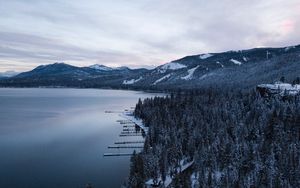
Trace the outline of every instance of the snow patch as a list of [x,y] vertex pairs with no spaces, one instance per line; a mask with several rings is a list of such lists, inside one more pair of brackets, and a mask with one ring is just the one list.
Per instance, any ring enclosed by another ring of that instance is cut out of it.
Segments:
[[278,82],[274,84],[261,84],[256,87],[263,88],[265,88],[269,89],[272,93],[277,93],[283,96],[287,94],[290,95],[295,95],[300,94],[300,84],[297,84],[293,85],[288,83],[284,83]]
[[243,59],[246,63],[248,60],[248,58],[244,57],[243,58]]
[[295,48],[295,46],[290,46],[285,48],[285,52],[289,51],[291,49]]
[[199,78],[201,80],[207,77],[208,75],[209,74],[205,74]]
[[[164,187],[167,187],[172,183],[173,177],[172,178],[169,172],[166,176],[166,178],[165,182],[163,182],[161,177],[160,176],[157,180],[158,184],[155,184],[153,179],[149,179],[149,180],[145,182],[146,186],[151,186],[149,187],[153,186],[164,185]],[[188,168],[193,165],[194,161],[188,162],[186,164],[186,159],[184,159],[180,161],[180,166],[175,170],[179,173],[183,172],[184,171]]]
[[207,77],[215,75],[215,73],[207,73],[209,74],[205,74],[198,79],[201,80],[202,80],[206,78]]
[[224,67],[224,65],[218,61],[215,63],[219,64],[223,69]]
[[89,66],[89,68],[96,69],[96,70],[109,71],[113,70],[113,68],[102,65],[96,64]]
[[0,77],[12,77],[20,73],[13,71],[7,71],[5,72],[0,72]]
[[159,68],[159,72],[162,73],[166,72],[166,70],[175,70],[185,68],[188,66],[179,63],[173,62],[169,62],[171,63],[168,63],[164,65],[163,65]]
[[241,62],[234,59],[230,59],[230,61],[237,65],[241,65],[242,63]]
[[154,82],[153,85],[155,85],[160,82],[170,77],[171,75],[172,74],[168,74],[159,79]]
[[124,80],[123,83],[125,85],[130,85],[135,83],[143,79],[142,78],[142,77],[137,78],[139,79]]
[[193,172],[190,178],[191,182],[191,186],[192,188],[196,188],[199,187],[198,182],[198,178],[197,178],[199,175],[199,173]]
[[180,78],[184,80],[189,80],[193,78],[193,75],[196,69],[199,68],[199,65],[195,67],[191,69],[190,69],[187,71],[188,73],[189,74],[183,77]]
[[209,54],[203,54],[199,55],[199,58],[203,60],[204,59],[206,59],[213,56],[214,55],[207,53]]

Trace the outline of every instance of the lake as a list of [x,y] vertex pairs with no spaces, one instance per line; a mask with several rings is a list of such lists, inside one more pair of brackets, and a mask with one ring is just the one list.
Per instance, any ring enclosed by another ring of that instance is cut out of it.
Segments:
[[88,89],[48,89],[44,88],[28,89],[22,89],[0,88],[0,187],[21,188],[40,188],[73,187],[83,188],[87,183],[91,183],[93,187],[106,188],[120,187],[129,172],[129,165],[130,157],[102,157],[105,152],[123,152],[125,149],[108,149],[107,146],[114,144],[115,141],[132,140],[139,138],[122,138],[118,136],[124,128],[116,121],[122,119],[117,113],[105,113],[106,110],[121,111],[134,107],[139,98],[153,97],[160,94],[154,94],[134,91],[112,90]]

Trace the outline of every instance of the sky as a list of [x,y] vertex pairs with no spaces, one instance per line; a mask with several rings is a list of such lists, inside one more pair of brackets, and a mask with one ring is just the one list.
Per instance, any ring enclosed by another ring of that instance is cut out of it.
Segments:
[[63,62],[77,66],[88,66],[94,64],[101,64],[109,66],[128,66],[134,68],[143,67],[150,68],[185,56],[213,52],[246,49],[257,47],[279,47],[300,44],[300,0],[294,0],[151,0],[9,0],[0,0],[0,72],[9,70],[22,71],[29,70],[39,65],[57,62]]

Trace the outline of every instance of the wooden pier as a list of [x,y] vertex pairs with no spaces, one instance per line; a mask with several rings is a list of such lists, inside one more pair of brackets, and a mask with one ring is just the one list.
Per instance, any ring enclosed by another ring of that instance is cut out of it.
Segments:
[[142,134],[120,134],[119,136],[121,137],[134,136],[145,136]]
[[109,149],[124,149],[137,148],[143,148],[143,146],[121,146],[115,145],[117,146],[108,146]]
[[125,125],[134,125],[136,123],[130,122],[120,122],[120,124]]
[[123,126],[123,130],[125,128],[136,128],[136,126]]
[[144,143],[144,141],[143,140],[140,140],[136,141],[128,141],[118,142],[113,143],[115,144],[131,144],[140,143]]
[[114,111],[106,110],[105,113],[122,113],[122,111]]
[[134,134],[141,133],[141,131],[122,131],[121,134]]
[[123,131],[130,131],[128,132],[133,131],[139,131],[141,129],[135,129],[123,128]]
[[130,124],[134,124],[135,123],[129,120],[118,120],[116,121],[122,124],[128,124],[126,123]]
[[103,155],[104,157],[113,156],[131,156],[134,154],[132,153],[104,153]]
[[[123,131],[118,135],[121,137],[136,137],[138,136],[143,137],[146,135],[143,127],[134,121],[125,117],[126,118],[118,120],[116,121],[123,127]],[[142,150],[144,147],[144,142],[143,138],[142,138],[135,140],[135,139],[127,141],[118,141],[113,143],[116,145],[111,145],[106,148],[110,149],[133,149],[131,150],[137,149]],[[127,153],[125,152],[121,153],[117,152],[119,153],[104,153],[103,155],[104,157],[119,156],[130,156],[134,153]],[[105,111],[105,113],[120,113],[117,111]],[[126,112],[126,113],[130,111],[128,109],[124,111]],[[124,112],[119,112],[122,113]]]

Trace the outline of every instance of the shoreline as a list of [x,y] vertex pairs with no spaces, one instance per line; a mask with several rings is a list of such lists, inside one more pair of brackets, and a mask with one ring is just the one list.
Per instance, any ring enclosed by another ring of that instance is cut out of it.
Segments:
[[30,87],[6,87],[0,86],[0,89],[4,88],[15,89],[90,89],[107,90],[116,90],[133,91],[140,91],[150,93],[168,93],[167,91],[163,90],[157,90],[153,89],[147,90],[142,89],[126,88],[119,88],[105,87],[101,88],[89,87],[67,87],[61,86],[63,87],[57,86],[48,86]]

